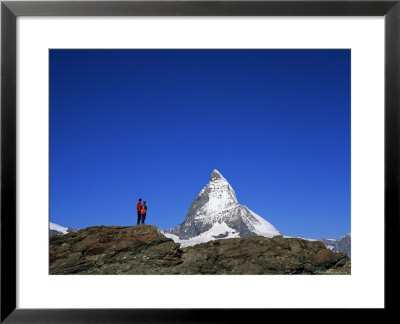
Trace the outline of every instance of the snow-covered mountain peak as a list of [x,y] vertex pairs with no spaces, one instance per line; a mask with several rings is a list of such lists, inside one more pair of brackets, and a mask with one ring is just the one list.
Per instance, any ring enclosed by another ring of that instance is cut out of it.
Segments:
[[226,180],[218,170],[214,169],[210,176],[210,181],[219,180],[223,180],[227,181]]
[[204,215],[211,216],[215,214],[234,207],[238,204],[236,194],[231,186],[218,170],[214,170],[211,174],[209,183],[202,189],[199,195],[195,200],[196,204],[196,215],[203,217]]
[[193,201],[189,209],[185,219],[181,224],[173,228],[164,231],[164,235],[172,238],[182,244],[188,245],[218,238],[241,237],[245,237],[255,235],[260,235],[270,237],[280,234],[278,230],[263,218],[252,211],[244,205],[239,204],[235,192],[229,183],[220,172],[214,169],[210,176],[210,180]]

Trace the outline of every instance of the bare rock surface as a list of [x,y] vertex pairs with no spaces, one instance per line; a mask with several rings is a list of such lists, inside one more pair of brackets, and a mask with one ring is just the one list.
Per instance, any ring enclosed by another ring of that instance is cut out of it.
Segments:
[[242,238],[232,238],[215,240],[187,247],[182,249],[179,244],[161,234],[158,227],[150,225],[129,226],[131,227],[111,226],[107,227],[103,226],[91,227],[61,236],[50,237],[50,261],[49,274],[187,274],[191,275],[202,274],[307,274],[350,274],[351,268],[350,259],[343,253],[337,253],[330,250],[320,241],[312,241],[296,238],[254,236]]

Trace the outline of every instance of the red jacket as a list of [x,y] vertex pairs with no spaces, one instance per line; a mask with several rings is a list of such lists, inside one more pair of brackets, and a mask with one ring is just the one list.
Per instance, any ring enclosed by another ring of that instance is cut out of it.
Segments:
[[145,205],[143,205],[141,209],[141,213],[142,215],[146,214],[147,210],[147,206]]
[[137,211],[140,212],[141,210],[141,204],[140,200],[137,204]]

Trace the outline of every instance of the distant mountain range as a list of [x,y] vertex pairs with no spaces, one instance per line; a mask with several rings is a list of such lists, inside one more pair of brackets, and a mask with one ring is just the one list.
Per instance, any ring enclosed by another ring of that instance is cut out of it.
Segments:
[[319,240],[321,241],[330,249],[334,252],[339,252],[344,253],[349,257],[351,257],[351,233],[348,234],[337,239],[323,239]]

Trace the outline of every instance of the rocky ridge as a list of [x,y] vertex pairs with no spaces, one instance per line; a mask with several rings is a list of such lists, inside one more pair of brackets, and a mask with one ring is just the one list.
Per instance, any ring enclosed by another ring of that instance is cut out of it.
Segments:
[[270,238],[262,236],[252,236],[244,238],[231,238],[219,239],[183,248],[172,240],[164,236],[156,226],[148,225],[140,225],[131,227],[111,226],[96,226],[59,236],[51,237],[49,250],[50,258],[49,274],[61,274],[215,274],[219,275],[226,274],[350,274],[350,260],[344,253],[336,253],[325,247],[321,241],[312,241],[296,238],[285,238],[281,235]]

